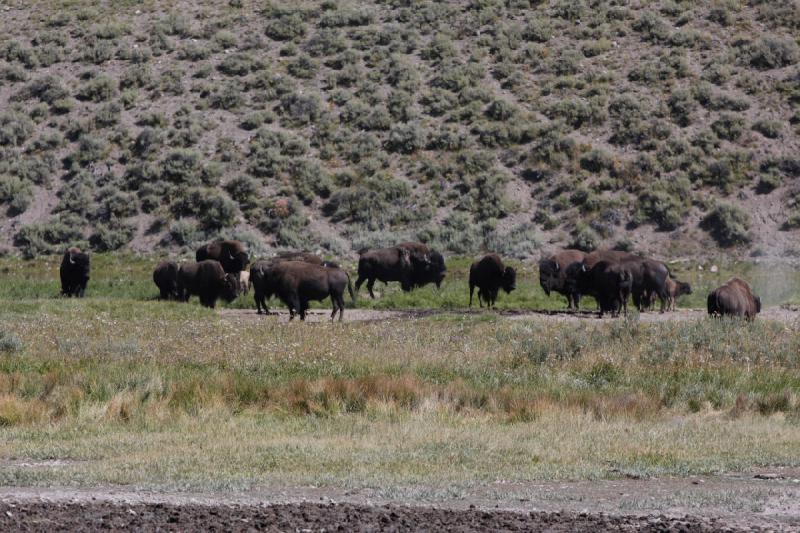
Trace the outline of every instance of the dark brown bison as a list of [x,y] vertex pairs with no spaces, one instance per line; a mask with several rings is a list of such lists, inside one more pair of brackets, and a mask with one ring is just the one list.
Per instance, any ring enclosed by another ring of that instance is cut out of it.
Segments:
[[736,276],[724,284],[710,293],[707,298],[707,307],[709,315],[718,317],[725,316],[742,317],[748,320],[753,320],[757,314],[761,312],[761,301],[759,297],[754,294],[749,284]]
[[236,298],[239,290],[238,275],[225,272],[220,262],[213,260],[204,260],[199,262],[180,265],[178,273],[178,288],[179,298],[183,301],[188,301],[192,295],[197,295],[202,305],[206,307],[214,308],[218,299],[222,298],[229,302]]
[[633,275],[629,268],[629,263],[604,260],[595,263],[590,269],[585,263],[574,263],[568,267],[571,271],[570,275],[577,279],[577,288],[581,294],[587,294],[595,297],[598,303],[601,317],[608,311],[613,315],[618,315],[621,308],[627,317],[627,300],[631,293],[633,285]]
[[423,243],[415,242],[405,242],[397,245],[397,247],[409,250],[413,269],[412,282],[413,287],[421,287],[432,282],[439,289],[446,275],[446,265],[442,254]]
[[[412,254],[407,248],[399,247],[392,247],[373,250],[363,250],[359,252],[358,275],[355,284],[356,292],[366,280],[370,296],[374,299],[373,287],[376,280],[386,283],[393,281],[399,281],[403,291],[410,291],[414,287],[413,280],[414,266],[412,262]],[[418,257],[415,261],[421,260]]]
[[213,260],[220,262],[225,272],[237,274],[246,268],[249,262],[249,258],[246,246],[241,241],[233,240],[224,240],[222,241],[217,241],[201,246],[196,252],[196,261]]
[[260,314],[262,305],[267,312],[266,300],[274,294],[289,308],[290,320],[294,318],[295,313],[299,313],[301,320],[305,320],[310,301],[320,301],[330,296],[333,309],[330,320],[334,320],[338,311],[340,322],[343,318],[344,306],[344,289],[348,290],[352,301],[356,300],[349,276],[345,271],[337,267],[330,267],[298,261],[281,261],[277,262],[257,262],[251,270],[256,302]]
[[153,280],[160,292],[159,300],[175,300],[179,299],[178,286],[178,264],[172,261],[162,261],[156,267],[153,272]]
[[575,263],[580,264],[584,259],[586,254],[582,251],[578,250],[564,250],[554,254],[547,258],[543,259],[539,262],[539,275],[540,285],[548,297],[551,292],[556,292],[566,296],[569,309],[579,309],[581,294],[573,291],[570,287],[574,289],[575,285],[570,285],[566,283],[566,273],[569,266]]
[[69,297],[84,297],[86,288],[90,277],[90,258],[88,253],[82,252],[78,247],[70,247],[66,251],[62,259],[59,270],[61,283],[61,293]]
[[470,293],[469,306],[472,306],[474,288],[478,286],[478,300],[481,308],[485,299],[488,308],[494,307],[500,287],[508,294],[516,288],[516,273],[514,268],[505,266],[498,254],[490,253],[471,265],[469,275],[469,285]]

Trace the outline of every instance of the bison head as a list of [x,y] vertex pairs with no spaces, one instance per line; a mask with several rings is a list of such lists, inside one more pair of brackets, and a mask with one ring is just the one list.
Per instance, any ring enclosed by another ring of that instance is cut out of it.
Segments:
[[225,301],[230,302],[236,299],[240,292],[240,287],[238,277],[233,274],[226,274],[224,278],[222,290],[220,295]]
[[246,251],[239,251],[234,254],[229,251],[227,253],[228,256],[226,261],[233,271],[244,271],[249,263],[249,257]]
[[691,286],[688,282],[684,282],[676,281],[677,288],[677,292],[676,296],[687,295],[692,294],[692,290]]
[[502,287],[505,292],[509,293],[516,289],[516,270],[512,267],[506,267],[503,273],[502,278]]

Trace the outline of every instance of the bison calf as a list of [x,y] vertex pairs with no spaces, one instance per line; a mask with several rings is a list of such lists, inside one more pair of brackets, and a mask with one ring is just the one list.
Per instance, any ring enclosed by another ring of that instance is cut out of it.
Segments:
[[188,301],[192,295],[197,295],[202,305],[213,309],[220,297],[229,302],[234,300],[237,296],[238,290],[238,275],[226,273],[220,263],[214,260],[204,260],[191,264],[181,265],[178,272],[178,290],[180,297],[183,301]]
[[85,292],[90,276],[90,258],[88,253],[82,252],[78,247],[69,247],[65,253],[62,259],[59,270],[61,283],[61,293],[69,297],[84,297]]
[[516,279],[516,271],[511,267],[505,267],[499,255],[492,253],[473,263],[470,268],[469,279],[469,285],[470,293],[469,306],[472,306],[474,288],[478,286],[478,300],[481,308],[485,299],[488,308],[494,307],[500,287],[508,294],[515,289]]
[[172,261],[162,261],[156,267],[153,272],[153,280],[160,292],[159,300],[176,300],[180,299],[178,289],[178,273],[179,269],[178,264]]
[[741,317],[752,321],[761,310],[761,301],[759,297],[754,294],[749,284],[736,276],[724,284],[710,293],[707,298],[707,308],[709,315],[719,317],[726,316]]
[[676,301],[680,296],[693,294],[692,293],[691,285],[686,282],[682,282],[669,276],[666,280],[667,300],[667,311],[676,311]]

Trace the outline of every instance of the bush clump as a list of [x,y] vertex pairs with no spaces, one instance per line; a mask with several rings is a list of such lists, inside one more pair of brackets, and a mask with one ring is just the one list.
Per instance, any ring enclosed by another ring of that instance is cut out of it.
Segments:
[[800,59],[800,48],[795,41],[791,39],[774,36],[769,35],[761,38],[744,49],[744,54],[750,65],[758,69],[765,70],[785,67],[797,63]]
[[750,231],[751,218],[746,212],[737,206],[730,204],[720,204],[704,218],[701,224],[721,246],[726,247],[748,244],[751,240]]

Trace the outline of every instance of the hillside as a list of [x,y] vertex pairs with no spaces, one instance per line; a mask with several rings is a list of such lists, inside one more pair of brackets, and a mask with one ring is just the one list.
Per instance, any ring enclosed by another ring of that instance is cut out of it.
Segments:
[[800,246],[800,1],[637,2],[481,0],[442,3],[406,0],[366,2],[231,2],[39,2],[9,2],[0,7],[0,248],[30,256],[56,251],[75,242],[96,250],[171,251],[220,235],[242,237],[260,254],[268,247],[320,249],[334,255],[408,238],[423,239],[450,253],[468,254],[487,249],[525,258],[557,246],[619,246],[668,256],[725,254],[740,257],[798,258]]

